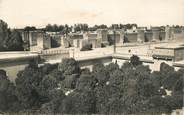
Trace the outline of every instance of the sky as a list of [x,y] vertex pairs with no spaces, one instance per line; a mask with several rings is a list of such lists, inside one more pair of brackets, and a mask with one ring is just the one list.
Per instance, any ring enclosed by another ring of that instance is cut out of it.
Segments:
[[136,23],[140,26],[149,26],[172,25],[184,25],[184,0],[0,0],[0,19],[1,19],[8,23],[9,26],[15,28],[19,28],[27,26],[43,27],[48,24],[67,24],[71,25],[77,23],[86,23],[90,25],[101,24],[105,24],[110,25],[113,23],[120,23],[124,24],[129,23]]

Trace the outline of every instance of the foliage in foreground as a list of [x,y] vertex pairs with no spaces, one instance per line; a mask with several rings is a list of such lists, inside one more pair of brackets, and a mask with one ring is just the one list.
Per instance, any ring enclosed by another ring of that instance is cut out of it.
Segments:
[[23,45],[24,45],[22,39],[20,32],[18,32],[18,31],[14,29],[12,31],[9,27],[8,29],[8,24],[2,20],[0,18],[0,51],[22,51],[24,50]]
[[[94,65],[92,73],[87,69],[80,69],[78,63],[73,59],[65,59],[62,63],[53,65],[47,64],[39,68],[33,60],[29,66],[25,68],[25,70],[19,72],[17,76],[18,76],[14,84],[9,81],[5,71],[0,71],[0,111],[5,112],[32,112],[37,111],[45,113],[66,113],[70,114],[77,113],[81,114],[88,113],[88,114],[95,113],[111,114],[120,113],[130,114],[131,113],[168,113],[175,109],[181,108],[183,105],[183,84],[184,70],[182,69],[176,71],[171,67],[163,62],[161,65],[160,71],[151,72],[148,66],[144,66],[139,62],[133,61],[124,63],[124,64],[121,68],[116,64],[112,63],[106,66],[102,64],[98,64]],[[172,91],[171,95],[167,95],[166,89]],[[134,57],[138,61],[137,57]]]

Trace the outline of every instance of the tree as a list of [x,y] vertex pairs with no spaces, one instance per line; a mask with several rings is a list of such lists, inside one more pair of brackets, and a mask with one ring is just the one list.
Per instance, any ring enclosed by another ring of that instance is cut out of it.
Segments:
[[183,95],[183,87],[184,85],[183,84],[184,80],[183,82],[183,77],[181,76],[175,83],[173,87],[173,94],[176,95]]
[[163,77],[162,84],[164,87],[165,88],[169,90],[172,90],[173,88],[173,84],[175,84],[178,80],[180,76],[176,73],[178,72],[174,72],[172,73],[166,77],[164,79]]
[[44,30],[50,32],[63,32],[65,28],[63,25],[59,25],[55,24],[53,25],[50,24],[46,25],[46,26]]
[[89,114],[96,113],[95,100],[94,92],[91,90],[86,90],[82,91],[76,91],[72,93],[68,96],[67,96],[63,102],[63,106],[61,106],[62,110],[62,113],[73,114]]
[[166,88],[171,90],[172,88],[172,80],[176,81],[173,79],[177,79],[176,75],[177,76],[178,76],[174,69],[174,67],[170,66],[167,64],[163,62],[163,63],[160,64],[160,70],[161,76],[162,78],[160,79],[162,79],[161,84]]
[[52,32],[54,30],[51,24],[48,24],[45,28],[46,31],[48,31]]
[[174,84],[172,88],[173,94],[174,95],[183,95],[183,91],[184,81],[183,77],[184,79],[184,69],[181,69],[177,71],[178,76],[175,77],[178,77],[176,82]]
[[85,69],[81,69],[81,74],[91,74],[90,70],[87,68],[83,68]]
[[39,67],[38,68],[37,62],[33,60],[30,63],[25,69],[25,70],[19,72],[17,76],[18,76],[15,82],[16,82],[16,90],[18,99],[21,103],[22,107],[22,111],[23,109],[28,110],[35,110],[33,109],[39,110],[39,109],[45,112],[57,113],[60,109],[59,108],[61,104],[62,106],[62,101],[65,97],[64,93],[63,92],[63,88],[64,87],[60,86],[60,82],[64,80],[65,79],[63,75],[58,69],[58,64],[50,65],[52,64],[47,64],[43,66]]
[[86,24],[75,24],[74,26],[74,30],[75,32],[82,31],[88,31],[88,25]]
[[8,79],[6,75],[6,71],[4,70],[0,70],[0,80],[3,79],[1,80],[5,79]]
[[58,26],[58,30],[61,31],[65,30],[64,29],[64,27],[65,26],[62,25]]
[[40,96],[41,98],[42,96],[41,100],[43,103],[49,101],[50,99],[50,95],[47,95],[51,92],[50,91],[58,87],[58,82],[56,78],[51,75],[47,75],[44,77],[43,78],[40,82],[38,88],[38,92]]
[[156,94],[158,89],[155,88],[151,81],[150,77],[151,71],[148,66],[138,65],[136,68],[136,72],[135,70],[136,74],[135,79],[137,83],[136,84],[137,95],[140,96],[146,97],[147,98],[151,96]]
[[53,114],[57,113],[61,113],[62,111],[62,104],[66,96],[65,95],[61,89],[52,89],[54,90],[50,90],[48,96],[49,94],[50,101],[46,103],[42,104],[41,108],[41,112],[42,110],[43,112],[48,114],[48,113],[52,114],[55,113]]
[[[51,74],[53,71],[58,69],[58,64],[44,64],[46,65],[42,66],[39,68],[42,74],[45,75]],[[35,61],[34,63],[33,64],[36,64],[32,67],[35,67],[36,69],[37,65]],[[31,62],[31,64],[28,65],[31,65],[32,64]],[[34,61],[36,60],[32,60]]]
[[6,72],[4,70],[0,70],[1,71],[0,76],[0,111],[3,112],[15,112],[19,110],[20,105],[17,98],[16,94],[15,89],[16,88],[14,84],[11,82],[10,81],[6,75]]
[[77,74],[73,74],[71,75],[66,75],[64,80],[61,82],[63,87],[66,88],[70,89],[74,89],[76,87],[76,83],[78,78],[78,75]]
[[160,64],[160,72],[161,72],[163,77],[167,77],[169,75],[174,72],[174,67],[172,67],[167,64],[163,62],[163,63]]
[[7,48],[7,50],[14,51],[23,51],[24,50],[23,46],[23,42],[22,38],[20,34],[17,30],[13,30],[10,35],[10,39],[8,40],[6,44]]
[[114,71],[118,68],[119,69],[118,65],[116,64],[114,64],[112,63],[106,66],[102,65],[104,64],[99,63],[93,66],[93,75],[97,81],[99,85],[105,85],[108,81],[110,77],[110,72]]
[[105,85],[108,80],[109,80],[109,76],[108,72],[104,71],[97,71],[99,72],[94,72],[93,75],[96,80],[97,80],[99,86],[100,85]]
[[9,39],[10,33],[10,29],[8,28],[8,24],[2,20],[0,20],[0,51],[5,51],[7,49],[6,44],[7,40]]
[[124,63],[123,64],[121,68],[122,70],[126,69],[129,70],[127,69],[131,70],[133,68],[132,64],[128,61],[127,61]]
[[158,90],[162,85],[161,81],[162,83],[162,77],[160,72],[158,71],[153,71],[150,76],[150,80],[151,80],[155,87],[157,87]]
[[24,29],[24,31],[32,31],[36,30],[36,27],[32,26],[26,26]]
[[[44,66],[38,67],[37,61],[31,61],[29,65],[24,70],[19,72],[15,81],[16,85],[15,85],[9,81],[4,70],[0,70],[0,111],[19,111],[26,110],[24,111],[33,110],[40,110],[47,113],[54,114],[58,113],[65,114],[132,114],[139,113],[154,114],[166,112],[167,113],[171,112],[174,109],[178,109],[182,108],[183,104],[183,82],[184,70],[182,69],[174,72],[173,68],[163,63],[161,66],[161,71],[151,72],[150,68],[141,64],[137,62],[133,64],[129,62],[125,62],[121,68],[116,64],[112,63],[106,66],[100,63],[94,64],[92,73],[88,69],[84,69],[80,70],[78,62],[71,58],[62,60],[62,63],[53,65],[49,64],[45,64]],[[172,91],[171,96],[167,96],[166,93],[161,91],[161,86],[164,86],[163,91],[165,91],[164,87]],[[63,93],[67,90],[70,93]],[[166,97],[161,97],[164,95]]]
[[77,90],[81,90],[82,91],[86,90],[90,90],[94,89],[96,82],[95,78],[91,75],[87,74],[89,75],[86,74],[84,74],[80,76],[77,82],[76,87]]
[[110,28],[113,29],[119,29],[119,25],[117,24],[112,24]]
[[106,67],[105,65],[105,70],[110,73],[111,72],[119,69],[119,65],[116,63],[112,63],[108,64]]
[[157,113],[164,113],[162,112],[167,113],[171,112],[170,108],[167,107],[167,103],[166,99],[161,97],[162,96],[154,96],[150,98],[148,103],[150,104],[148,104],[150,109],[149,108],[149,112],[151,112],[154,113],[152,112]]
[[101,63],[97,63],[96,65],[95,63],[92,69],[93,73],[94,72],[104,71],[105,68],[103,64]]
[[101,24],[103,25],[94,25],[93,27],[89,27],[89,30],[92,31],[96,31],[98,29],[107,29],[108,28],[107,25]]
[[65,35],[69,35],[68,34],[70,31],[70,27],[66,24],[65,24],[63,32]]
[[23,51],[23,49],[24,51],[22,38],[20,34],[17,30],[10,30],[12,29],[8,28],[8,24],[2,20],[0,20],[0,51]]
[[59,68],[59,72],[60,71],[65,75],[79,74],[80,72],[80,68],[77,61],[76,61],[72,58],[67,58],[69,59],[65,58],[67,59],[63,59],[62,63],[60,63],[58,67]]
[[42,79],[43,76],[39,73],[37,66],[36,68],[33,66],[29,66],[25,68],[25,70],[19,72],[15,81],[16,85],[16,89],[18,98],[22,105],[24,109],[37,108],[39,108],[41,104],[40,100],[40,96],[38,92],[39,84]]
[[50,71],[48,75],[50,75],[55,78],[56,78],[58,82],[61,81],[62,81],[66,78],[65,77],[62,72],[57,69],[53,69],[55,70]]
[[139,57],[135,55],[134,55],[130,57],[130,62],[133,66],[137,66],[142,64],[142,62],[141,62]]

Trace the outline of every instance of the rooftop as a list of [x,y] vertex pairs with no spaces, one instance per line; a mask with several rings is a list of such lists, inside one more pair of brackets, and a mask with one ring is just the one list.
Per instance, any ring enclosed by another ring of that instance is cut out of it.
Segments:
[[29,52],[25,51],[21,51],[23,52],[0,52],[0,60],[4,60],[7,59],[5,60],[9,59],[13,59],[26,58],[27,56],[27,58],[31,57],[29,58],[36,57],[39,55],[36,53]]
[[166,45],[163,46],[155,47],[155,49],[174,49],[172,50],[179,49],[184,49],[184,44],[173,44],[175,43]]

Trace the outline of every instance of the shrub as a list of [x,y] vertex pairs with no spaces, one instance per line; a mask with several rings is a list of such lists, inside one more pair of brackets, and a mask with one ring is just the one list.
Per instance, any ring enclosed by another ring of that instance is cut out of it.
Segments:
[[130,57],[130,61],[133,66],[137,66],[142,64],[142,62],[141,62],[139,57],[135,55],[134,55]]

